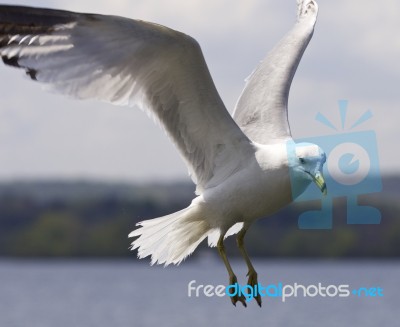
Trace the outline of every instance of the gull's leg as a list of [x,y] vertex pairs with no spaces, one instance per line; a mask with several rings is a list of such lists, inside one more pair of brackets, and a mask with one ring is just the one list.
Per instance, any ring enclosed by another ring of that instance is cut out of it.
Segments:
[[[237,283],[237,278],[234,273],[226,255],[223,240],[224,242],[224,234],[221,234],[218,241],[217,246],[218,251],[225,265],[229,275],[229,284],[231,285]],[[239,297],[238,295],[231,297],[232,304],[236,306],[236,304],[238,301],[242,303],[246,308],[247,306],[246,301],[242,293]]]
[[[247,231],[247,227],[245,225],[240,231],[237,236],[237,244],[240,251],[247,264],[248,270],[247,277],[248,275],[248,282],[247,284],[254,288],[258,283],[257,274],[252,264],[250,259],[244,246],[244,237]],[[261,307],[261,303],[262,303],[260,294],[258,292],[257,296],[254,297],[260,307]]]

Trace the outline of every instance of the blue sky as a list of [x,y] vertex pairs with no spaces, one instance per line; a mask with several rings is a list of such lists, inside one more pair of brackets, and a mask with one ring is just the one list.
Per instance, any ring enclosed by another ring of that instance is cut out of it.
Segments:
[[[23,72],[0,65],[0,180],[31,178],[90,178],[126,181],[190,180],[185,166],[178,153],[162,131],[137,108],[118,107],[95,101],[78,101],[42,91],[40,85],[30,82]],[[400,4],[397,0],[384,0],[377,2],[337,0],[333,1],[319,0],[320,11],[315,33],[294,80],[289,101],[289,117],[294,137],[311,137],[336,133],[315,120],[316,113],[321,112],[337,126],[341,125],[337,102],[341,99],[349,100],[348,124],[343,132],[367,110],[371,110],[373,118],[351,131],[375,130],[377,137],[381,169],[385,172],[400,172],[400,159],[396,143],[400,135],[397,125],[400,120],[398,80],[400,75],[400,40],[398,36]],[[296,0],[199,1],[124,0],[100,1],[55,0],[51,1],[9,1],[8,4],[22,4],[78,11],[118,15],[156,22],[189,34],[199,41],[217,87],[228,109],[232,111],[244,85],[244,79],[250,74],[257,64],[294,23],[296,18]]]

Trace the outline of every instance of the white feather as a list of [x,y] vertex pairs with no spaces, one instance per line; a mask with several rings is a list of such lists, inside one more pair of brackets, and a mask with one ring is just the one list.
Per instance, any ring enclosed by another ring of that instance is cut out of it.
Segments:
[[312,35],[318,8],[314,0],[298,0],[298,20],[295,26],[250,76],[235,109],[234,116],[242,131],[226,110],[217,92],[197,42],[187,35],[156,24],[119,17],[73,13],[64,11],[0,5],[0,55],[6,64],[24,68],[31,77],[52,89],[79,99],[93,98],[121,105],[138,105],[163,126],[181,153],[197,186],[197,197],[188,208],[166,216],[141,222],[128,237],[136,237],[132,244],[132,249],[137,249],[139,258],[150,256],[152,264],[178,264],[194,251],[200,242],[207,237],[210,246],[215,246],[221,234],[227,237],[236,233],[256,219],[274,212],[291,201],[291,189],[288,167],[286,140],[290,139],[290,130],[287,117],[287,104],[290,85],[300,59]]
[[288,119],[288,99],[291,83],[302,56],[312,36],[318,8],[316,2],[312,0],[300,0],[298,3],[299,12],[298,21],[292,29],[265,58],[248,78],[244,89],[236,105],[233,116],[235,120],[248,137],[253,141],[263,144],[271,144],[285,141],[291,138],[291,134]]

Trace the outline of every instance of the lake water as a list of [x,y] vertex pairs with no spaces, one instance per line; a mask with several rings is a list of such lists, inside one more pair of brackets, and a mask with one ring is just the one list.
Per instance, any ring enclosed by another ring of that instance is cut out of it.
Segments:
[[[235,308],[228,297],[208,297],[201,293],[199,297],[188,297],[188,282],[196,280],[195,284],[226,285],[227,276],[223,266],[215,257],[197,259],[190,259],[178,267],[150,267],[147,263],[139,262],[134,258],[128,261],[111,261],[75,260],[71,261],[47,260],[0,260],[0,327],[76,327],[175,326],[290,326],[382,326],[399,326],[400,290],[400,261],[320,261],[316,260],[300,261],[255,261],[260,283],[264,285],[276,284],[289,285],[296,283],[308,286],[320,283],[324,286],[347,284],[351,290],[362,288],[381,288],[383,296],[373,292],[368,296],[351,295],[346,297],[299,296],[288,298],[284,303],[280,297],[264,297],[262,309],[252,300],[245,309],[239,302]],[[244,284],[246,271],[242,261],[234,261],[233,265],[240,283]]]

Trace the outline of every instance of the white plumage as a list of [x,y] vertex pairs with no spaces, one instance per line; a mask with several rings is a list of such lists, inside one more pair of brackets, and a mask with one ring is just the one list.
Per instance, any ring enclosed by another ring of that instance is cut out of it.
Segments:
[[[32,79],[45,84],[49,88],[79,99],[94,98],[120,105],[138,105],[159,122],[181,153],[197,186],[196,197],[188,208],[164,217],[144,221],[128,236],[137,237],[132,244],[132,249],[137,249],[139,258],[151,256],[151,263],[177,264],[194,251],[198,244],[207,237],[210,246],[217,246],[229,273],[231,284],[237,280],[224,253],[223,238],[238,233],[238,244],[249,268],[249,285],[256,285],[257,276],[243,245],[244,234],[255,219],[271,214],[293,200],[292,187],[294,182],[303,191],[313,179],[324,192],[326,188],[321,175],[325,156],[317,146],[310,145],[289,153],[287,143],[292,142],[288,120],[287,105],[290,86],[298,64],[312,36],[318,8],[314,0],[298,0],[298,19],[294,27],[260,64],[249,78],[232,117],[226,109],[215,87],[198,44],[193,38],[163,26],[151,23],[119,17],[76,13],[56,10],[11,6],[0,6],[0,54],[5,64],[23,68]],[[243,298],[235,297],[232,302],[240,301],[244,304]],[[293,154],[295,161],[287,159]]]

